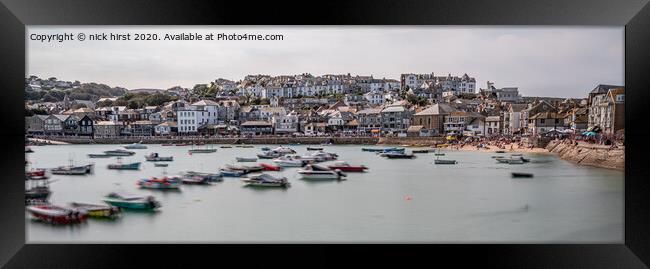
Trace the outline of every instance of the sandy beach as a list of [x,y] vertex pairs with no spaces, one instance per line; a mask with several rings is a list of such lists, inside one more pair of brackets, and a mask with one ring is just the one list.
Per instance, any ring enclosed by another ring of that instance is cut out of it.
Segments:
[[544,148],[539,148],[519,147],[516,143],[512,143],[504,149],[501,149],[495,146],[489,145],[489,149],[483,148],[477,149],[477,147],[472,145],[465,145],[461,147],[450,146],[446,149],[453,150],[471,151],[486,152],[495,152],[501,150],[510,153],[542,153],[551,154],[548,150]]

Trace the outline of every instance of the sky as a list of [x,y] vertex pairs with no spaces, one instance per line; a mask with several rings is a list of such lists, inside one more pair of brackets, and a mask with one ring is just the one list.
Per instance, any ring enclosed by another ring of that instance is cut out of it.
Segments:
[[[332,74],[372,75],[376,78],[390,78],[399,80],[401,73],[433,73],[437,75],[462,75],[466,73],[477,80],[477,88],[486,88],[486,81],[493,81],[496,87],[518,87],[521,95],[582,98],[598,84],[624,85],[624,27],[572,27],[560,26],[528,27],[518,26],[498,27],[434,26],[362,27],[335,26],[317,27],[266,26],[262,27],[236,26],[164,27],[132,26],[124,27],[86,26],[79,27],[29,26],[27,30],[27,76],[36,75],[42,78],[55,77],[61,80],[103,83],[113,87],[166,89],[175,86],[190,88],[199,83],[206,83],[222,78],[238,81],[249,74],[284,75],[307,73],[315,75]],[[271,41],[231,40],[163,40],[165,35],[178,33],[219,34],[282,34],[284,39]],[[89,35],[98,33],[131,34],[131,40],[89,40]],[[74,40],[44,42],[37,40],[36,36],[71,33]],[[145,34],[157,34],[159,40],[133,40],[136,33]],[[79,32],[86,35],[86,41],[77,40]]]

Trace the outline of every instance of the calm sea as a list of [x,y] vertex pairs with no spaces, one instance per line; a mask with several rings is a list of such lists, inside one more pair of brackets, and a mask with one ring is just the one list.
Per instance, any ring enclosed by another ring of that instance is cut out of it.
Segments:
[[[27,242],[32,243],[168,243],[273,242],[404,242],[461,243],[623,243],[624,175],[621,171],[574,165],[549,154],[526,154],[532,162],[521,165],[498,164],[492,157],[494,153],[447,151],[444,158],[458,160],[457,165],[435,165],[433,154],[419,154],[416,159],[387,159],[370,152],[361,152],[361,146],[324,146],[325,151],[339,153],[339,160],[370,167],[367,173],[349,173],[346,181],[311,182],[300,179],[294,168],[268,173],[287,177],[292,185],[287,189],[266,189],[244,188],[241,179],[229,178],[209,186],[185,185],[177,192],[138,189],[135,182],[141,178],[185,171],[217,172],[220,167],[235,162],[235,157],[253,157],[260,151],[261,145],[250,148],[218,148],[217,153],[188,155],[188,147],[149,145],[148,149],[134,150],[138,154],[124,158],[122,162],[142,162],[141,171],[106,170],[106,166],[117,159],[87,159],[86,154],[119,148],[119,145],[54,145],[33,147],[35,152],[26,156],[35,168],[49,168],[69,164],[71,158],[75,165],[95,163],[94,175],[83,176],[53,176],[51,202],[60,205],[75,202],[101,203],[102,196],[114,190],[154,196],[163,204],[158,213],[124,212],[120,219],[112,221],[90,219],[87,223],[69,226],[56,226],[34,221],[26,214]],[[151,151],[176,158],[165,169],[143,159]],[[511,178],[510,172],[534,173],[534,178]],[[305,145],[292,146],[300,154],[307,153]],[[272,160],[259,160],[268,164]]]

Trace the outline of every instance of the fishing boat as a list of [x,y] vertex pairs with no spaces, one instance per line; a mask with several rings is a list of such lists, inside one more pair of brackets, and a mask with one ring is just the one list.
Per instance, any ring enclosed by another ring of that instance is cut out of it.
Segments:
[[60,175],[84,175],[92,173],[93,164],[88,164],[90,165],[78,166],[69,165],[67,166],[62,166],[55,168],[51,169],[51,173],[53,174]]
[[511,173],[513,178],[532,178],[533,176],[533,174],[531,173],[514,172]]
[[434,163],[437,164],[455,164],[458,162],[455,160],[445,160],[438,159],[434,160]]
[[242,157],[236,157],[237,162],[256,162],[257,160],[257,158],[249,157],[250,158]]
[[347,176],[340,170],[333,170],[329,168],[317,165],[307,165],[302,169],[297,171],[302,177],[304,179],[335,179],[340,180]]
[[129,151],[121,149],[116,149],[118,150],[114,150],[104,151],[105,154],[112,156],[130,156],[135,154],[135,152],[131,151]]
[[282,146],[281,146],[271,150],[279,153],[288,154],[295,154],[296,152],[296,151],[290,148]]
[[364,172],[368,169],[367,167],[362,165],[354,166],[351,165],[346,162],[342,161],[338,161],[333,164],[334,165],[330,165],[327,167],[333,170],[340,170],[344,172]]
[[141,141],[140,143],[133,143],[129,145],[125,146],[124,147],[124,148],[129,149],[147,149],[147,146],[142,144],[141,145]]
[[105,154],[88,154],[86,155],[90,158],[109,158],[114,156],[115,155]]
[[120,163],[119,160],[117,164],[110,164],[106,167],[109,169],[118,170],[139,170],[141,164],[140,162],[128,163],[126,164]]
[[45,169],[33,169],[35,170],[26,171],[26,178],[30,180],[39,180],[48,179],[49,177],[47,174]]
[[427,149],[422,149],[424,150],[412,150],[412,153],[427,153],[431,152]]
[[223,177],[240,177],[246,174],[244,171],[235,170],[225,169],[220,169],[220,175]]
[[52,205],[35,205],[27,207],[27,211],[30,212],[33,217],[40,220],[55,224],[66,224],[79,223],[84,222],[87,218],[87,213],[83,210],[68,208]]
[[274,159],[273,158],[273,162],[282,167],[301,167],[305,165],[307,161],[286,156],[282,156],[282,157]]
[[160,154],[154,152],[146,156],[145,157],[146,161],[173,161],[173,156],[163,157],[159,155]]
[[196,185],[209,185],[211,181],[210,178],[201,176],[199,175],[190,175],[186,174],[182,176],[182,182],[183,184]]
[[254,176],[248,179],[241,180],[248,186],[261,187],[289,187],[290,185],[286,177],[274,177],[268,174],[262,174],[260,175]]
[[263,169],[263,171],[281,171],[282,169],[282,167],[278,166],[270,165],[272,164],[259,163],[258,165],[262,167]]
[[133,209],[144,210],[153,210],[162,206],[160,204],[153,196],[137,196],[132,194],[112,192],[105,196],[103,201],[111,205],[121,208]]
[[186,177],[199,177],[207,179],[210,182],[215,182],[222,181],[223,177],[221,173],[206,173],[200,172],[188,171],[181,176]]
[[307,150],[310,151],[320,151],[324,149],[321,147],[307,147]]
[[86,212],[88,217],[99,218],[108,218],[113,219],[118,217],[121,211],[119,207],[108,205],[102,205],[83,203],[73,202],[70,203],[70,207],[78,210],[82,210]]
[[169,177],[165,175],[164,177],[158,178],[154,177],[141,179],[136,184],[142,188],[151,189],[177,189],[181,186],[182,181],[180,177],[174,176]]
[[166,163],[154,163],[154,166],[157,167],[168,167],[168,164]]
[[382,156],[386,157],[390,159],[412,159],[416,157],[414,154],[409,154],[394,152],[389,152],[391,153],[386,153]]
[[36,186],[25,190],[25,199],[27,203],[37,200],[40,201],[44,201],[48,199],[51,194],[51,192],[48,186],[46,185],[39,185],[41,186]]
[[279,152],[271,151],[264,151],[264,152],[257,154],[257,157],[261,159],[272,159],[280,157],[286,155],[284,154]]

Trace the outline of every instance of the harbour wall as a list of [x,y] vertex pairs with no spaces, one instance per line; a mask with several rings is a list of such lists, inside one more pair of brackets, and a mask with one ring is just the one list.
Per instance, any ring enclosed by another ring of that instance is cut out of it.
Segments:
[[625,166],[625,160],[624,147],[622,147],[611,149],[607,146],[586,144],[579,144],[577,145],[565,142],[561,140],[555,140],[549,142],[546,148],[550,152],[558,154],[559,157],[565,160],[578,164],[604,168],[620,170],[623,171]]
[[400,145],[404,144],[415,145],[434,146],[437,144],[441,144],[446,143],[446,137],[382,137],[378,139],[378,144],[393,145]]

